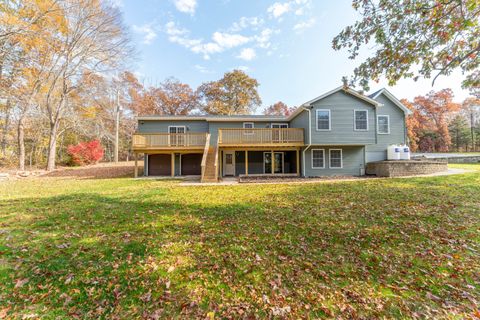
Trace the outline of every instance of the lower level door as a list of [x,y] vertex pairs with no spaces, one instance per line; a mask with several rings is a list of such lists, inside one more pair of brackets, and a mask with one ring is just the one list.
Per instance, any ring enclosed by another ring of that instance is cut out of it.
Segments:
[[267,174],[271,174],[272,172],[272,165],[273,163],[274,168],[273,172],[276,174],[280,174],[284,173],[284,153],[282,152],[275,152],[273,153],[274,157],[274,162],[272,163],[272,153],[270,152],[264,152],[264,173]]
[[223,172],[225,176],[234,176],[235,174],[234,151],[224,151],[223,168]]

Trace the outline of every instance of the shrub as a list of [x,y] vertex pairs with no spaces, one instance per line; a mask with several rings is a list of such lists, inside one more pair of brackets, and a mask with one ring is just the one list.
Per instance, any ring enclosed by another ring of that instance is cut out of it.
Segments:
[[96,140],[91,140],[93,141],[82,142],[76,145],[69,145],[67,149],[68,154],[71,158],[71,163],[82,166],[82,165],[86,165],[98,163],[98,161],[102,158],[104,154],[104,150],[100,143],[100,141]]

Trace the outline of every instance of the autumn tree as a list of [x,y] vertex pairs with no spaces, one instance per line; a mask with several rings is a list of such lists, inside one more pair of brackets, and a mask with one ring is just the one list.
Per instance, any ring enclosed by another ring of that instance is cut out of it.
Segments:
[[466,117],[470,127],[470,137],[472,145],[472,151],[476,151],[476,126],[478,121],[480,121],[480,98],[471,97],[464,100],[462,104],[462,110]]
[[257,80],[248,76],[246,73],[240,70],[233,70],[233,71],[225,73],[224,77],[217,81],[208,82],[201,85],[197,90],[201,100],[203,111],[209,114],[231,115],[238,114],[248,114],[254,111],[261,103],[261,99],[258,93],[259,84]]
[[288,116],[296,109],[294,108],[290,108],[284,103],[280,101],[274,104],[269,106],[268,108],[264,110],[264,114],[267,115],[277,115]]
[[361,20],[352,25],[347,27],[333,39],[333,47],[336,51],[347,47],[351,59],[356,59],[363,47],[375,42],[376,51],[356,68],[351,80],[352,85],[358,82],[364,89],[368,89],[368,82],[372,80],[377,81],[384,75],[391,86],[402,78],[433,78],[432,85],[438,76],[451,74],[455,69],[459,69],[466,75],[462,85],[467,88],[480,88],[480,74],[478,70],[480,63],[480,6],[478,0],[435,1],[429,0],[389,0],[375,1],[353,0],[353,8],[360,13]]
[[463,146],[463,150],[468,151],[468,146],[472,141],[470,138],[470,130],[467,121],[463,115],[459,113],[451,120],[448,126],[453,148],[457,151],[461,151]]
[[431,91],[425,96],[417,96],[412,103],[403,100],[406,106],[413,110],[413,114],[407,119],[407,123],[410,142],[414,151],[416,146],[422,151],[439,151],[444,152],[448,151],[451,143],[451,137],[448,128],[448,124],[451,119],[453,114],[460,109],[460,105],[453,101],[453,93],[451,89],[446,89],[436,92]]
[[51,72],[45,80],[45,95],[42,104],[50,123],[49,148],[47,163],[47,170],[53,170],[55,166],[58,133],[60,124],[67,109],[72,106],[68,103],[70,98],[78,88],[79,75],[86,70],[94,72],[103,72],[117,68],[127,56],[129,51],[128,39],[122,23],[120,13],[106,3],[99,0],[65,0],[60,3],[64,17],[65,25],[59,30],[43,30],[43,34],[48,38],[50,46],[48,53],[51,57]]

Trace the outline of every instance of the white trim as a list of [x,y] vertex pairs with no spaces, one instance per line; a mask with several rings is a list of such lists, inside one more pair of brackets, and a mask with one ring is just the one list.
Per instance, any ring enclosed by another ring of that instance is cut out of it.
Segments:
[[[369,117],[368,110],[360,109],[354,109],[354,131],[368,131],[369,129]],[[357,129],[356,124],[356,112],[366,112],[366,129]]]
[[[325,153],[325,149],[311,149],[311,168],[314,169],[325,169],[326,161]],[[314,167],[314,159],[313,155],[314,151],[322,151],[323,155],[323,167]]]
[[409,109],[398,100],[394,95],[390,93],[387,89],[383,88],[375,94],[372,98],[375,99],[382,94],[383,94],[398,107],[403,110],[406,115],[408,115],[412,114],[412,111]]
[[289,127],[289,123],[281,122],[276,122],[278,123],[272,122],[270,125],[272,129],[274,125],[286,125],[288,129]]
[[[242,126],[244,130],[245,129],[254,129],[255,127],[255,126],[254,122],[243,122]],[[246,135],[252,135],[255,133],[252,131],[244,131],[243,134]],[[245,125],[247,124],[251,124],[253,126],[250,128],[246,128]]]
[[[271,175],[278,174],[284,174],[285,170],[284,169],[285,162],[284,158],[285,156],[285,152],[281,151],[273,151],[274,158],[276,153],[282,154],[282,172],[280,173],[275,173],[274,170],[273,165],[271,169],[272,171]],[[265,154],[272,154],[272,152],[270,151],[264,151],[263,154],[263,174],[267,174],[265,171]],[[270,163],[273,164],[273,163],[274,162]]]
[[[316,109],[315,115],[316,127],[316,131],[331,131],[331,109]],[[319,129],[318,126],[318,112],[321,111],[328,111],[329,115],[329,129]]]
[[[168,126],[168,131],[169,135],[171,133],[170,130],[171,127],[180,128],[184,128],[184,133],[186,133],[186,126],[173,125],[169,125],[171,126]],[[178,133],[177,131],[176,133]]]
[[[329,149],[329,168],[332,169],[343,169],[343,149]],[[340,151],[340,158],[341,166],[339,167],[332,167],[331,161],[332,159],[331,155],[331,151]]]
[[[386,135],[390,134],[390,116],[388,115],[377,115],[377,134]],[[386,132],[380,132],[379,129],[380,128],[379,123],[379,117],[387,117],[388,131],[388,132],[384,133]]]
[[236,152],[234,149],[233,151],[231,150],[225,151],[227,150],[223,150],[223,157],[222,162],[223,160],[222,173],[222,177],[224,177],[226,176],[225,171],[225,165],[226,155],[227,153],[231,153],[233,154],[232,158],[233,172],[233,177],[237,176],[236,175],[236,167],[235,158]]
[[311,122],[311,110],[308,108],[304,109],[308,111],[308,126],[309,132],[308,130],[309,141],[307,146],[303,150],[302,163],[302,167],[303,177],[307,176],[306,175],[306,162],[305,158],[306,152],[311,146],[312,144],[312,140],[311,135],[312,137]]

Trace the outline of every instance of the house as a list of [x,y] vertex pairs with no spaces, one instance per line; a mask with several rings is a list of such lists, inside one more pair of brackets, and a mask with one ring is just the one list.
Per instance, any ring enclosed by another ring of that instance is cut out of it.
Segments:
[[[355,176],[364,175],[366,163],[386,159],[388,146],[392,144],[407,144],[406,115],[411,112],[402,103],[384,88],[369,96],[364,95],[350,88],[342,86],[305,103],[288,116],[240,115],[143,116],[138,118],[138,132],[133,135],[133,149],[136,160],[139,153],[145,154],[144,174],[148,176],[179,176],[196,175],[201,176],[203,182],[217,181],[220,177],[246,175],[285,175],[309,177],[341,175]],[[135,174],[138,173],[136,161]]]

